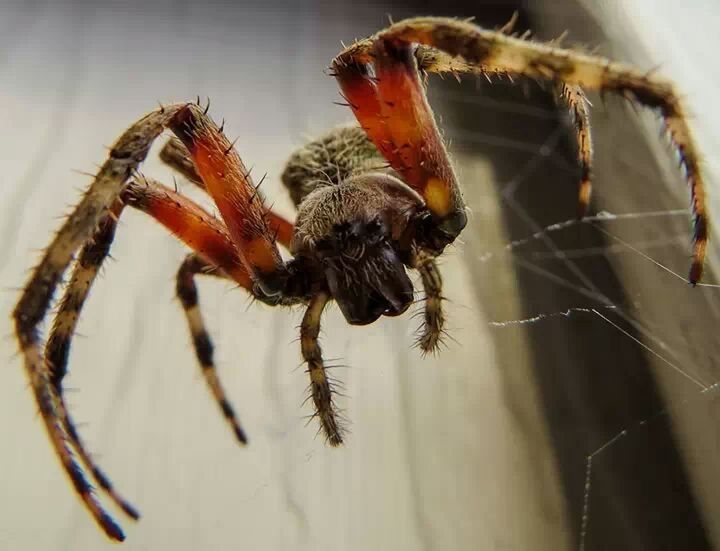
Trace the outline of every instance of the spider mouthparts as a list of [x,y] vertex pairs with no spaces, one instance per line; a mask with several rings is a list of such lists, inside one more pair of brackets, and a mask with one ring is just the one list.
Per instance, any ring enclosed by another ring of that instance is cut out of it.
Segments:
[[379,249],[374,257],[353,263],[353,272],[357,276],[351,280],[343,276],[333,267],[328,267],[325,272],[330,291],[347,321],[350,325],[365,325],[375,322],[381,315],[396,316],[404,313],[413,301],[413,287],[402,263],[395,252],[388,245]]

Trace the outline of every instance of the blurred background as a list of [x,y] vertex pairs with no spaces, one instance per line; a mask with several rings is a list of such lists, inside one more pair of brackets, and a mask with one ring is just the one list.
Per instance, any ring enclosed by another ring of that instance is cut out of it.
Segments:
[[[709,549],[720,547],[720,414],[717,328],[720,304],[714,269],[720,256],[713,245],[705,287],[691,288],[682,280],[689,265],[690,231],[687,190],[655,116],[615,98],[590,95],[596,152],[594,224],[560,224],[574,217],[578,174],[572,126],[546,85],[432,77],[429,90],[473,215],[461,241],[442,260],[451,337],[441,355],[423,358],[412,346],[418,321],[407,315],[360,328],[347,326],[336,307],[325,313],[322,343],[327,358],[340,358],[350,436],[344,449],[328,449],[310,422],[297,336],[301,312],[276,311],[250,302],[246,295],[219,281],[200,281],[201,304],[217,350],[218,369],[251,439],[247,449],[238,448],[203,385],[174,290],[174,275],[186,251],[156,224],[134,212],[124,213],[112,255],[83,314],[70,360],[69,402],[87,443],[116,485],[144,514],[136,525],[118,515],[127,532],[127,550],[172,549],[420,550]],[[278,180],[286,157],[305,140],[351,118],[325,68],[344,42],[369,35],[393,20],[415,15],[473,16],[484,27],[500,26],[519,10],[518,30],[532,29],[538,40],[551,40],[568,29],[567,45],[577,44],[673,77],[689,102],[708,174],[716,220],[720,121],[714,94],[720,87],[720,65],[713,59],[720,8],[716,2],[655,0],[521,0],[382,2],[252,2],[0,0],[0,287],[0,312],[7,321],[27,272],[89,180],[77,171],[93,172],[118,134],[134,120],[161,103],[207,96],[247,164],[268,175],[264,191],[280,212],[292,217],[291,203]],[[50,448],[29,390],[8,321],[0,348],[6,367],[0,370],[0,549],[92,550],[111,548],[77,499]],[[170,184],[172,177],[152,153],[143,171]],[[208,200],[180,180],[181,190],[206,205]]]

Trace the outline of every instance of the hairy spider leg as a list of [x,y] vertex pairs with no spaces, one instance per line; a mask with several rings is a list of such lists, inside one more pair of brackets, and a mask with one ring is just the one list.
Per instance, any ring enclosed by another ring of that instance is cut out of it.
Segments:
[[558,86],[559,96],[569,110],[575,128],[578,151],[578,159],[581,169],[581,176],[578,185],[578,199],[577,216],[580,220],[588,213],[592,191],[592,170],[593,148],[587,97],[579,86],[571,86],[561,83]]
[[205,185],[198,173],[187,149],[178,138],[171,137],[162,148],[159,154],[159,158],[166,164],[175,170],[192,183],[207,193]]
[[345,49],[335,60],[334,66],[371,62],[375,54],[377,41],[415,43],[427,46],[420,54],[427,62],[421,69],[431,72],[503,73],[553,81],[600,92],[612,92],[650,108],[659,110],[669,134],[678,152],[690,191],[694,223],[692,260],[689,276],[690,283],[696,284],[702,276],[709,232],[709,223],[706,205],[706,194],[698,149],[690,129],[684,104],[671,82],[650,72],[644,73],[628,65],[611,62],[604,58],[562,48],[552,44],[539,43],[481,28],[468,22],[438,17],[421,17],[401,21],[367,39],[359,41]]
[[462,195],[422,84],[412,46],[403,41],[378,39],[374,42],[371,56],[375,75],[371,76],[367,67],[348,56],[338,56],[332,65],[341,88],[360,124],[381,153],[385,156],[393,169],[400,173],[404,181],[421,195],[441,230],[454,238],[460,233],[467,221]]
[[140,517],[137,509],[118,493],[109,479],[89,454],[77,430],[64,399],[62,382],[67,372],[67,365],[72,338],[76,328],[79,316],[94,281],[104,260],[108,255],[116,231],[118,220],[124,206],[120,200],[116,200],[110,211],[101,221],[93,236],[82,248],[76,262],[55,316],[45,348],[45,360],[55,392],[56,404],[59,420],[67,434],[70,442],[81,460],[89,470],[100,488],[131,518],[136,520]]
[[423,322],[417,343],[423,353],[436,352],[442,342],[442,338],[445,333],[444,328],[445,318],[442,306],[443,297],[442,292],[442,276],[434,258],[430,254],[415,250],[411,259],[411,266],[419,272],[425,293]]
[[[207,193],[207,188],[198,173],[187,149],[179,139],[175,138],[170,138],[160,152],[160,159],[172,168],[180,173],[189,181]],[[272,234],[276,236],[279,243],[288,250],[294,229],[293,224],[275,212],[266,208],[265,215]]]
[[246,444],[247,437],[222,386],[213,359],[213,345],[204,323],[199,306],[197,289],[194,280],[195,275],[212,275],[233,280],[253,295],[253,280],[243,264],[231,237],[221,221],[190,200],[156,181],[131,181],[123,197],[129,205],[150,215],[196,252],[187,257],[180,267],[176,278],[176,292],[184,311],[196,355],[205,381],[223,415],[240,443]]
[[152,179],[145,178],[131,180],[122,194],[123,201],[128,205],[151,216],[195,252],[212,265],[220,269],[230,278],[246,289],[252,290],[253,280],[241,260],[240,253],[222,220],[218,219],[189,198]]
[[124,184],[147,155],[151,144],[166,126],[168,122],[185,104],[164,107],[150,113],[131,125],[111,148],[108,158],[102,166],[79,204],[62,225],[31,275],[13,312],[15,328],[25,369],[51,443],[64,469],[79,495],[97,523],[110,538],[120,541],[125,539],[121,529],[99,502],[68,444],[68,435],[61,422],[58,410],[59,402],[53,382],[41,351],[42,343],[37,327],[45,316],[58,283],[77,251],[93,234],[99,223],[119,196]]
[[321,292],[314,295],[311,299],[302,321],[300,330],[302,355],[308,366],[308,372],[310,376],[310,384],[311,396],[316,409],[314,416],[318,417],[323,431],[329,444],[333,446],[340,446],[343,441],[343,431],[337,420],[337,412],[332,398],[333,392],[326,371],[322,357],[322,351],[318,341],[322,313],[330,297],[327,293]]
[[[127,181],[146,157],[152,143],[166,127],[178,127],[177,114],[182,113],[184,118],[189,118],[203,125],[209,120],[197,105],[183,103],[162,107],[144,116],[126,130],[111,148],[108,158],[101,167],[81,201],[59,230],[31,275],[13,312],[16,333],[26,372],[51,443],[64,469],[87,508],[97,523],[110,538],[120,541],[124,540],[124,533],[98,500],[80,465],[73,454],[64,404],[58,395],[53,376],[43,356],[38,326],[45,316],[58,283],[76,253],[91,237],[122,191]],[[243,266],[236,266],[232,268],[239,274]],[[252,278],[245,269],[245,282]],[[58,377],[62,369],[56,368],[54,377]],[[243,279],[238,275],[234,279]]]
[[238,441],[243,444],[247,444],[247,436],[239,422],[234,408],[228,399],[219,378],[213,359],[214,346],[204,323],[199,305],[197,288],[195,282],[195,276],[202,275],[209,275],[227,278],[226,275],[204,260],[198,254],[190,253],[181,265],[177,273],[176,292],[184,311],[198,361],[207,384],[223,415],[235,434]]
[[[62,380],[66,373],[71,341],[82,309],[103,261],[107,256],[114,237],[117,221],[125,205],[121,200],[117,200],[110,212],[101,222],[93,237],[82,248],[54,320],[46,348],[46,359],[57,396],[57,413],[73,447],[102,489],[133,519],[139,518],[138,511],[115,491],[111,482],[88,453],[68,412],[62,392]],[[251,291],[252,281],[240,261],[231,239],[220,222],[190,200],[155,182],[144,180],[140,182],[131,182],[120,197],[128,204],[154,217],[177,237],[221,268],[214,269],[212,274],[233,280]],[[207,345],[212,346],[202,324],[195,291],[194,307],[190,305],[192,291],[186,287],[183,277],[189,267],[187,262],[182,265],[178,278],[178,293],[186,312],[197,354],[201,361],[203,375],[221,410],[241,442],[245,442],[244,434],[223,391],[211,360],[208,361]]]
[[214,201],[238,250],[243,264],[264,293],[269,296],[275,296],[282,292],[288,274],[284,263],[281,258],[267,218],[262,196],[254,184],[251,176],[232,145],[213,122],[199,111],[188,108],[179,111],[169,125],[187,148],[196,170]]

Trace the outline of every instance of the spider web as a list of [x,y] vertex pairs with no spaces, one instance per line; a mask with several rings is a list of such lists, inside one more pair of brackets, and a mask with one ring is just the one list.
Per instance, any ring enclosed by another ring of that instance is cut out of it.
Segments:
[[[572,219],[578,174],[571,122],[536,83],[479,82],[465,81],[463,89],[435,82],[434,99],[440,104],[448,136],[457,155],[469,205],[476,208],[472,223],[485,228],[486,207],[494,199],[473,190],[488,185],[501,205],[496,215],[502,237],[490,247],[484,239],[469,239],[460,253],[476,281],[488,282],[480,302],[494,331],[501,365],[511,360],[516,338],[527,338],[533,351],[532,372],[538,383],[568,502],[568,522],[576,535],[577,548],[640,547],[671,541],[671,530],[695,532],[698,548],[709,546],[701,529],[677,519],[683,507],[695,508],[680,454],[691,455],[681,434],[683,423],[716,400],[719,378],[708,356],[715,342],[701,327],[718,316],[712,307],[718,285],[708,281],[691,290],[683,274],[689,265],[690,225],[682,174],[669,163],[674,157],[668,146],[666,167],[655,160],[641,129],[649,121],[660,127],[651,114],[636,114],[620,101],[592,99],[596,151],[596,171],[592,214],[581,220]],[[515,277],[521,301],[519,315],[508,317],[503,292],[492,289],[494,280]],[[480,155],[485,158],[492,181],[467,183]],[[609,368],[614,363],[608,384],[593,399],[594,385],[603,375],[583,373]],[[653,498],[666,501],[679,488],[681,507],[654,506]],[[649,467],[652,454],[666,454],[662,467]],[[705,422],[701,437],[713,441],[712,423]]]

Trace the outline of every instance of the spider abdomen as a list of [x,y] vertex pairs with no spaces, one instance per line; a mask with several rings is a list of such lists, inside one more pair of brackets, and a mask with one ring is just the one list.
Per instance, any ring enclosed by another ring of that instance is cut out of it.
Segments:
[[351,175],[372,170],[377,171],[386,169],[387,163],[361,128],[353,125],[345,125],[333,129],[329,132],[297,149],[290,157],[281,177],[296,207],[300,205],[308,194],[319,187],[338,184],[347,180]]

